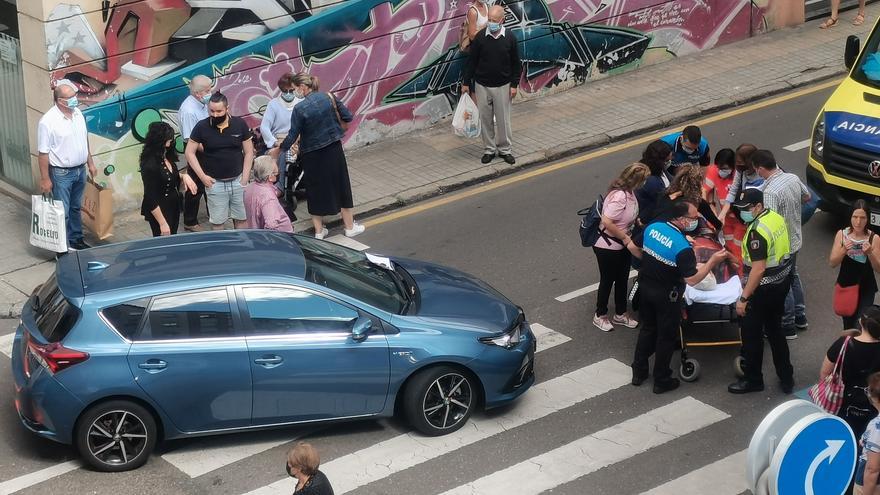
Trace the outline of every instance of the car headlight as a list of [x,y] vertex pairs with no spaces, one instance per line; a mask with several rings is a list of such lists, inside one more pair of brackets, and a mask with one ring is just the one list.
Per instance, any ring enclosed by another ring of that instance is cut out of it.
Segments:
[[811,147],[812,154],[815,158],[820,160],[823,158],[823,154],[825,142],[825,125],[824,112],[822,112],[819,117],[813,131]]
[[510,349],[518,346],[522,339],[523,325],[522,323],[516,325],[513,329],[499,336],[487,337],[480,338],[480,341],[489,345],[493,345],[507,349]]

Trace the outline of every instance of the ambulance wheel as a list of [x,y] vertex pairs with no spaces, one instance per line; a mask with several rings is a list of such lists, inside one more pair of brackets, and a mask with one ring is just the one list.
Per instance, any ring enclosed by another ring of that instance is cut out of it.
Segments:
[[680,366],[679,374],[681,379],[686,382],[692,382],[696,381],[699,377],[701,370],[698,360],[688,358]]
[[734,367],[736,374],[737,378],[743,378],[745,375],[744,370],[745,366],[745,362],[743,356],[737,356],[734,361]]

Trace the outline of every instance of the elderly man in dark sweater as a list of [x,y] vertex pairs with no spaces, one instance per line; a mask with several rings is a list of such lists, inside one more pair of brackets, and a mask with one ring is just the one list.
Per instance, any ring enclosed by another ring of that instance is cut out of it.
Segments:
[[522,68],[516,39],[513,33],[508,33],[502,24],[504,17],[504,7],[495,5],[489,9],[487,27],[476,35],[470,46],[470,57],[464,70],[462,92],[470,93],[469,82],[474,79],[476,88],[476,98],[481,120],[481,135],[485,149],[481,162],[488,165],[497,154],[509,164],[515,164],[515,159],[511,150],[511,130],[510,121],[511,101],[516,94]]

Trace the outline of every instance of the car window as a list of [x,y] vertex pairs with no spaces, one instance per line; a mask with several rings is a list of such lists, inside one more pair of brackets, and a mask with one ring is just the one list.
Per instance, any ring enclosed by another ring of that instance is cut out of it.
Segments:
[[149,311],[148,322],[137,340],[155,340],[226,337],[234,334],[231,310],[226,288],[214,290],[170,295],[155,297]]
[[351,332],[352,322],[359,316],[357,311],[325,297],[293,288],[267,287],[244,287],[243,291],[253,328],[251,333],[260,335],[323,333]]
[[103,309],[101,312],[104,317],[113,327],[118,332],[124,337],[130,340],[135,336],[139,326],[150,300],[148,297],[136,300],[127,302],[114,306]]
[[58,342],[64,339],[77,321],[79,314],[79,309],[71,305],[58,286],[56,276],[53,274],[39,289],[31,299],[36,324],[40,332],[48,342]]

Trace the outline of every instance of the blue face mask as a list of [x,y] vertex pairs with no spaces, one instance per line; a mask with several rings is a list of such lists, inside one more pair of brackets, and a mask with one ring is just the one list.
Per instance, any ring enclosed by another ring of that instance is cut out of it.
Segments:
[[77,108],[79,106],[79,102],[77,96],[75,95],[65,100],[65,102],[66,106],[71,109]]
[[292,102],[296,97],[296,95],[294,91],[289,91],[291,92],[282,92],[281,94],[281,98],[286,102]]
[[201,97],[201,99],[202,103],[206,105],[209,103],[211,96],[211,94],[209,93]]
[[501,24],[496,22],[488,22],[488,29],[490,33],[497,33],[501,28]]
[[697,229],[699,223],[698,219],[691,219],[684,229],[687,232],[691,232]]
[[741,210],[740,213],[740,218],[746,223],[751,223],[755,219],[754,215],[751,211],[747,210]]

